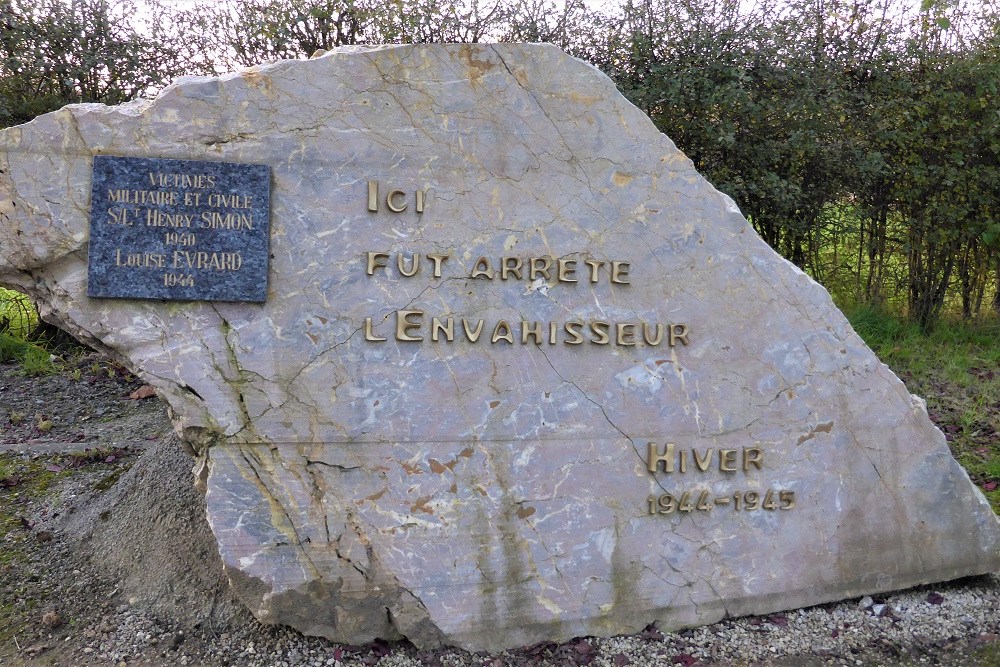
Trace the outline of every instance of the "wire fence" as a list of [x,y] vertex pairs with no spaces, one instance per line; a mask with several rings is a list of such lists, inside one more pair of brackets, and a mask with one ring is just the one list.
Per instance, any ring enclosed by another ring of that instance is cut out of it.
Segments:
[[26,339],[37,326],[38,320],[36,308],[26,295],[16,291],[0,288],[0,334],[5,334],[22,340]]

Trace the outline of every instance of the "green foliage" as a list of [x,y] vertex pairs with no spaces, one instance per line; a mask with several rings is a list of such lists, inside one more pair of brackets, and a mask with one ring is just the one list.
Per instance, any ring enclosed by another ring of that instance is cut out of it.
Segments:
[[28,350],[31,346],[26,342],[4,333],[0,333],[0,363],[6,363],[14,361],[19,361],[24,358]]
[[870,347],[878,353],[887,353],[895,346],[908,341],[913,341],[920,337],[919,327],[912,323],[870,305],[863,305],[850,312],[849,319],[856,332],[861,336]]
[[978,665],[976,667],[1000,667],[1000,642],[994,642],[986,644],[976,649],[970,657],[970,664]]
[[55,368],[51,361],[49,352],[28,340],[38,324],[37,314],[32,304],[25,295],[15,291],[0,288],[0,363],[17,362],[22,363],[22,368],[28,375],[48,374],[54,372]]
[[25,295],[15,291],[0,288],[0,363],[16,362],[20,364],[22,372],[30,376],[55,374],[59,369],[54,361],[48,344],[43,336],[39,336],[39,321],[34,307]]
[[969,12],[962,2],[930,2],[915,15],[887,0],[872,3],[793,1],[781,7],[762,4],[752,12],[735,0],[626,0],[620,22],[612,23],[611,56],[601,63],[631,100],[645,110],[711,180],[735,199],[758,232],[774,248],[821,280],[844,284],[845,272],[853,273],[853,301],[880,306],[902,292],[910,316],[929,330],[949,304],[960,302],[964,317],[981,314],[988,290],[994,291],[993,306],[1000,312],[1000,222],[1000,117],[995,113],[1000,69],[994,16]]
[[559,6],[543,0],[349,0],[224,0],[194,10],[176,11],[171,14],[172,25],[183,43],[195,46],[216,69],[255,65],[267,61],[310,57],[316,52],[346,45],[404,43],[511,41],[555,43],[575,55],[599,58],[603,50],[593,40],[602,30],[604,16],[588,8],[585,0],[569,0]]
[[0,333],[6,333],[16,338],[25,339],[38,323],[38,318],[34,307],[26,295],[18,292],[0,287]]
[[[186,43],[175,40],[162,19],[169,11],[153,0],[141,3],[146,12],[140,12],[136,0],[0,0],[0,16],[3,22],[0,41],[0,127],[26,122],[37,115],[57,109],[69,103],[92,102],[115,104],[135,99],[151,89],[161,87],[178,75],[199,69],[199,62],[187,49]],[[144,14],[150,17],[145,26],[138,25],[137,17]]]
[[30,376],[49,375],[57,372],[58,368],[52,359],[51,353],[38,345],[15,338],[6,334],[0,333],[0,363],[16,362],[20,364],[22,373]]

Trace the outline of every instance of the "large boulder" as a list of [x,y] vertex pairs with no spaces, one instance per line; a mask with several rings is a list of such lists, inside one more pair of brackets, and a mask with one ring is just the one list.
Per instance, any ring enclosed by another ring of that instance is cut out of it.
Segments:
[[[405,636],[421,647],[443,643],[492,650],[580,635],[632,633],[652,622],[672,629],[992,571],[1000,568],[1000,522],[951,454],[923,405],[859,339],[823,288],[768,248],[729,199],[704,180],[680,151],[596,69],[546,45],[439,45],[342,49],[308,61],[282,61],[218,78],[183,78],[153,99],[114,107],[77,104],[0,133],[0,283],[31,293],[47,319],[121,359],[158,390],[193,454],[222,561],[235,590],[260,619],[346,642]],[[262,164],[270,167],[270,265],[265,303],[88,298],[87,262],[93,161],[96,154]]]

